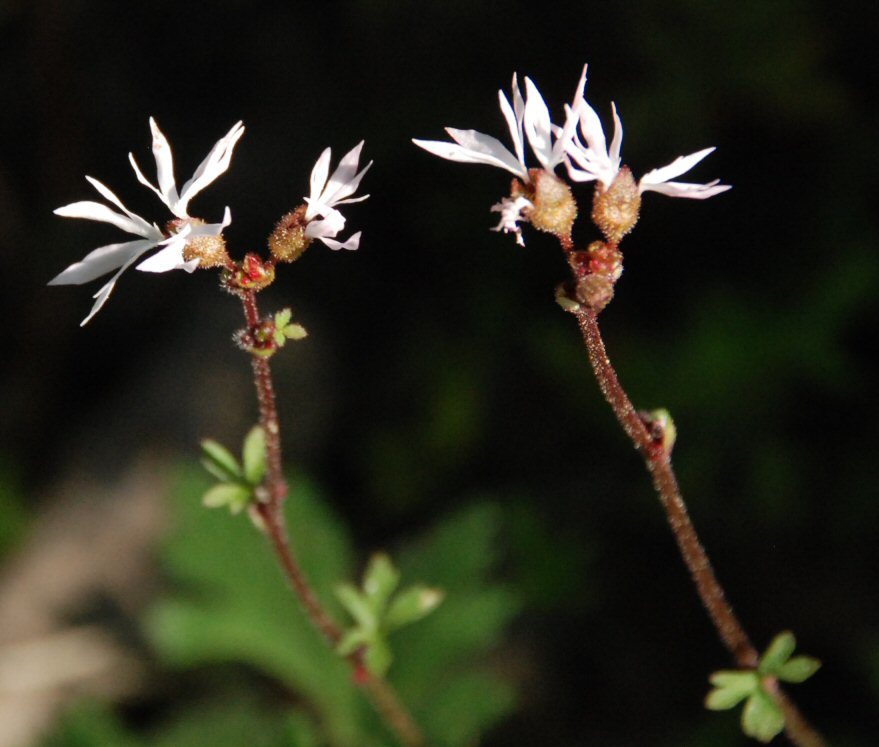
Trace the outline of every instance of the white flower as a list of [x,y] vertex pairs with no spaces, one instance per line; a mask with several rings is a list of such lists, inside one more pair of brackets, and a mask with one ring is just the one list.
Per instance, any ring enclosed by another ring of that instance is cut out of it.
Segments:
[[525,246],[521,228],[518,224],[519,221],[528,222],[528,212],[534,208],[533,202],[522,196],[514,198],[503,198],[501,202],[492,206],[491,211],[501,213],[501,218],[497,226],[491,230],[515,234],[517,244]]
[[499,103],[513,142],[515,154],[494,137],[474,130],[462,130],[449,127],[445,129],[454,142],[413,139],[415,144],[433,154],[457,162],[486,164],[507,170],[526,183],[530,181],[525,159],[524,146],[526,138],[543,169],[551,173],[565,158],[567,143],[574,133],[586,78],[586,66],[584,66],[572,105],[566,108],[567,116],[563,128],[552,124],[546,103],[537,88],[529,78],[525,77],[526,99],[522,98],[515,73],[512,80],[512,106],[503,91],[498,91]]
[[358,163],[364,142],[363,140],[341,159],[333,174],[328,179],[331,151],[329,147],[322,152],[312,171],[310,179],[310,195],[304,199],[308,206],[304,217],[308,223],[305,229],[306,237],[319,240],[332,249],[345,249],[354,250],[358,248],[361,232],[357,232],[344,242],[336,241],[335,237],[345,227],[345,218],[334,206],[363,201],[370,196],[351,197],[358,187],[363,176],[372,165],[372,161],[358,172]]
[[139,181],[152,189],[176,217],[168,236],[158,226],[131,212],[112,191],[96,179],[85,177],[102,197],[122,212],[117,212],[105,204],[89,201],[76,202],[56,209],[55,214],[65,217],[82,218],[109,223],[140,239],[99,247],[49,281],[50,285],[83,284],[115,270],[119,271],[93,296],[96,300],[89,314],[80,324],[85,325],[101,308],[107,300],[121,274],[150,249],[161,247],[159,251],[137,265],[136,269],[151,272],[163,272],[174,269],[183,269],[191,273],[199,263],[198,259],[184,261],[184,248],[190,238],[219,235],[231,222],[230,210],[226,207],[221,224],[206,224],[187,215],[189,200],[228,169],[234,145],[244,132],[243,125],[239,122],[214,147],[179,193],[176,188],[170,146],[152,118],[149,123],[153,134],[153,151],[156,162],[159,188],[146,180],[130,153],[129,157]]
[[[567,156],[566,163],[569,177],[578,182],[597,181],[605,191],[616,178],[621,166],[622,123],[613,104],[614,136],[609,149],[606,143],[604,132],[598,115],[588,103],[584,101],[580,104],[579,119],[580,131],[585,141],[585,145],[575,132],[566,144]],[[723,185],[717,180],[704,184],[668,181],[687,172],[715,149],[711,147],[686,156],[679,157],[665,167],[653,170],[642,176],[638,184],[639,193],[654,191],[674,197],[682,197],[694,199],[705,199],[730,189],[730,185]]]

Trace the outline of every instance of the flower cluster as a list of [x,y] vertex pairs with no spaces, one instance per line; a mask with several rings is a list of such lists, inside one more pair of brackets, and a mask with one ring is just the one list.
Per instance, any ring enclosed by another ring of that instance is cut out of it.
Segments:
[[[216,143],[188,181],[178,190],[175,177],[172,152],[168,140],[151,117],[152,150],[156,166],[156,185],[146,178],[133,155],[129,153],[129,159],[138,181],[156,194],[172,215],[162,228],[129,210],[109,188],[91,176],[85,178],[110,205],[92,201],[75,202],[57,209],[55,213],[63,217],[82,218],[111,224],[138,238],[97,248],[53,278],[49,285],[84,284],[116,270],[110,279],[96,292],[94,306],[81,324],[86,324],[106,303],[120,275],[139,260],[136,269],[156,273],[177,269],[193,272],[197,268],[221,267],[233,274],[247,271],[241,263],[234,263],[227,254],[222,232],[232,221],[228,206],[220,223],[210,223],[189,214],[189,202],[228,169],[235,146],[245,130],[239,121]],[[321,155],[311,174],[310,193],[300,211],[299,224],[306,244],[317,238],[332,249],[355,249],[359,246],[360,231],[342,243],[334,239],[345,226],[345,219],[335,206],[365,200],[368,196],[352,197],[371,163],[358,172],[362,141],[342,159],[337,169],[328,177],[331,152],[328,147]],[[155,249],[159,249],[142,260],[143,256]],[[273,278],[273,268],[268,268],[267,273]]]
[[[501,219],[495,230],[514,233],[519,244],[523,244],[520,223],[530,223],[536,227],[568,239],[576,208],[571,196],[569,207],[563,197],[570,192],[554,172],[564,162],[569,179],[576,182],[595,181],[599,193],[607,192],[616,183],[631,176],[621,163],[622,123],[613,105],[614,135],[609,148],[598,115],[583,97],[587,71],[585,65],[573,99],[566,107],[563,126],[553,124],[544,100],[531,80],[526,78],[526,99],[521,96],[515,74],[512,86],[513,106],[499,90],[500,108],[508,126],[516,155],[494,137],[476,131],[445,128],[454,142],[413,140],[415,144],[431,153],[450,160],[468,163],[480,163],[505,169],[515,176],[511,195],[492,207],[492,211],[501,213]],[[709,148],[677,159],[668,165],[645,174],[626,197],[634,209],[634,219],[630,219],[628,229],[634,224],[640,204],[640,194],[647,191],[659,192],[670,196],[704,199],[731,188],[716,181],[705,184],[698,184],[670,181],[691,169],[714,149]],[[526,138],[542,169],[528,169],[525,160],[525,142]],[[552,201],[551,210],[543,208],[547,198]],[[616,232],[616,242],[626,232]]]

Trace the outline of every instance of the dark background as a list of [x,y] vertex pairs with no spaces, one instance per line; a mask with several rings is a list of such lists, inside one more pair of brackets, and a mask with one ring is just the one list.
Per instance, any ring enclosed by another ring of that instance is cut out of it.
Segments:
[[[697,182],[720,176],[734,190],[702,203],[647,194],[638,228],[625,243],[626,271],[602,320],[608,351],[637,406],[670,408],[680,432],[675,456],[684,495],[729,595],[758,646],[788,627],[825,668],[794,695],[835,744],[870,745],[879,731],[879,623],[877,543],[875,344],[879,264],[875,194],[877,151],[875,27],[868,2],[651,0],[561,3],[366,0],[334,3],[8,0],[0,4],[0,246],[3,260],[2,457],[6,477],[26,498],[26,523],[51,506],[54,486],[71,474],[111,482],[146,453],[195,459],[197,438],[237,439],[255,415],[246,362],[229,341],[240,314],[211,273],[124,274],[105,310],[81,330],[95,287],[46,288],[48,278],[117,234],[111,228],[53,217],[52,208],[92,196],[82,174],[102,179],[137,213],[158,218],[160,205],[134,180],[125,156],[130,149],[152,176],[147,118],[154,115],[173,145],[180,182],[238,118],[247,125],[229,172],[193,203],[196,213],[215,218],[228,203],[235,221],[226,234],[234,255],[261,250],[274,222],[307,192],[310,168],[325,145],[338,157],[362,138],[375,164],[363,183],[372,198],[345,211],[351,230],[364,230],[359,252],[334,253],[317,244],[265,294],[277,305],[290,304],[311,337],[277,362],[288,460],[322,483],[364,550],[395,541],[477,495],[490,494],[506,507],[507,579],[526,592],[526,609],[498,647],[522,693],[516,714],[484,739],[487,745],[681,744],[714,718],[701,707],[708,672],[730,664],[698,604],[639,459],[618,429],[591,375],[574,322],[551,299],[566,270],[552,238],[528,231],[526,249],[495,233],[489,207],[509,189],[505,171],[442,161],[412,146],[410,137],[442,139],[444,124],[506,136],[495,95],[515,71],[532,76],[558,119],[585,62],[590,63],[587,97],[605,120],[614,99],[626,128],[622,157],[638,174],[711,144],[718,149],[690,175]],[[594,231],[584,218],[575,235],[590,241]]]

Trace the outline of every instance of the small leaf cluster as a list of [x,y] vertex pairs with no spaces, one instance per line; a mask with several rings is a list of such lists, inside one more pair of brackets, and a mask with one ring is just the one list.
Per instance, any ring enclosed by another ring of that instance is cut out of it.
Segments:
[[287,340],[297,341],[303,339],[307,336],[307,332],[303,326],[299,324],[291,324],[292,312],[290,308],[285,308],[274,315],[274,329],[273,338],[275,343],[278,348],[283,347]]
[[210,439],[202,440],[202,463],[206,470],[220,481],[203,495],[202,504],[211,508],[228,507],[232,514],[237,514],[257,500],[257,492],[262,484],[266,473],[267,466],[265,432],[260,426],[254,426],[248,433],[243,442],[241,463],[224,446]]
[[804,655],[792,656],[796,643],[794,635],[789,631],[784,631],[775,637],[759,660],[757,668],[752,670],[718,671],[711,675],[710,681],[714,688],[706,697],[705,706],[712,710],[728,710],[745,701],[741,721],[743,733],[766,744],[783,731],[785,724],[784,716],[775,699],[767,689],[766,682],[779,680],[791,683],[800,683],[812,676],[821,667],[818,660]]
[[338,646],[338,652],[346,657],[358,650],[364,650],[364,662],[368,670],[378,676],[383,676],[391,665],[392,655],[387,639],[389,633],[420,620],[434,610],[441,602],[444,595],[440,590],[420,585],[413,585],[396,594],[400,581],[400,573],[386,554],[376,554],[371,560],[363,576],[362,589],[348,583],[339,584],[335,590],[336,596],[355,621],[355,626],[347,631]]

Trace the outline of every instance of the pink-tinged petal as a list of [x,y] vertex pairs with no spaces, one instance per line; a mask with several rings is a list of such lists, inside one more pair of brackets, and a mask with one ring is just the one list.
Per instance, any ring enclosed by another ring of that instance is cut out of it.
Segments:
[[623,130],[621,120],[617,112],[616,105],[612,102],[611,106],[613,115],[614,125],[614,134],[609,153],[610,160],[617,170],[621,162],[621,147],[623,136]]
[[346,249],[347,250],[354,250],[358,249],[362,232],[358,231],[347,240],[344,242],[340,242],[326,236],[318,237],[318,240],[322,241],[325,245],[334,250]]
[[151,239],[161,238],[161,232],[156,228],[148,224],[142,219],[138,222],[115,212],[105,205],[91,201],[81,201],[64,206],[54,210],[55,214],[63,217],[80,218],[108,223],[128,233]]
[[155,242],[147,240],[136,240],[99,247],[88,254],[81,260],[71,265],[51,280],[48,285],[80,285],[91,281],[136,259],[155,245]]
[[711,147],[686,156],[680,156],[668,165],[651,171],[643,175],[640,181],[642,188],[646,188],[646,185],[656,185],[667,181],[683,174],[691,169],[708,155],[716,149]]
[[129,210],[111,190],[99,181],[89,176],[85,176],[86,180],[106,199],[111,202],[124,212],[128,218],[141,227],[144,232],[149,233],[157,229],[141,217]]
[[158,186],[166,205],[171,206],[177,203],[178,196],[174,174],[173,158],[170,145],[153,118],[151,116],[149,123],[152,135],[152,150],[156,163]]
[[548,109],[542,96],[539,91],[530,79],[526,77],[525,81],[526,89],[526,96],[524,126],[527,137],[533,151],[544,168],[551,169],[549,165],[552,155],[551,121]]
[[695,199],[706,199],[731,189],[730,185],[719,184],[719,179],[706,184],[702,184],[675,182],[668,182],[652,185],[640,185],[640,192],[652,191],[672,197]]
[[235,146],[245,131],[243,123],[239,120],[229,131],[226,135],[217,142],[196,170],[192,178],[183,185],[179,199],[176,204],[172,204],[172,211],[179,217],[183,218],[188,217],[187,211],[189,202],[201,191],[226,172],[230,164]]

